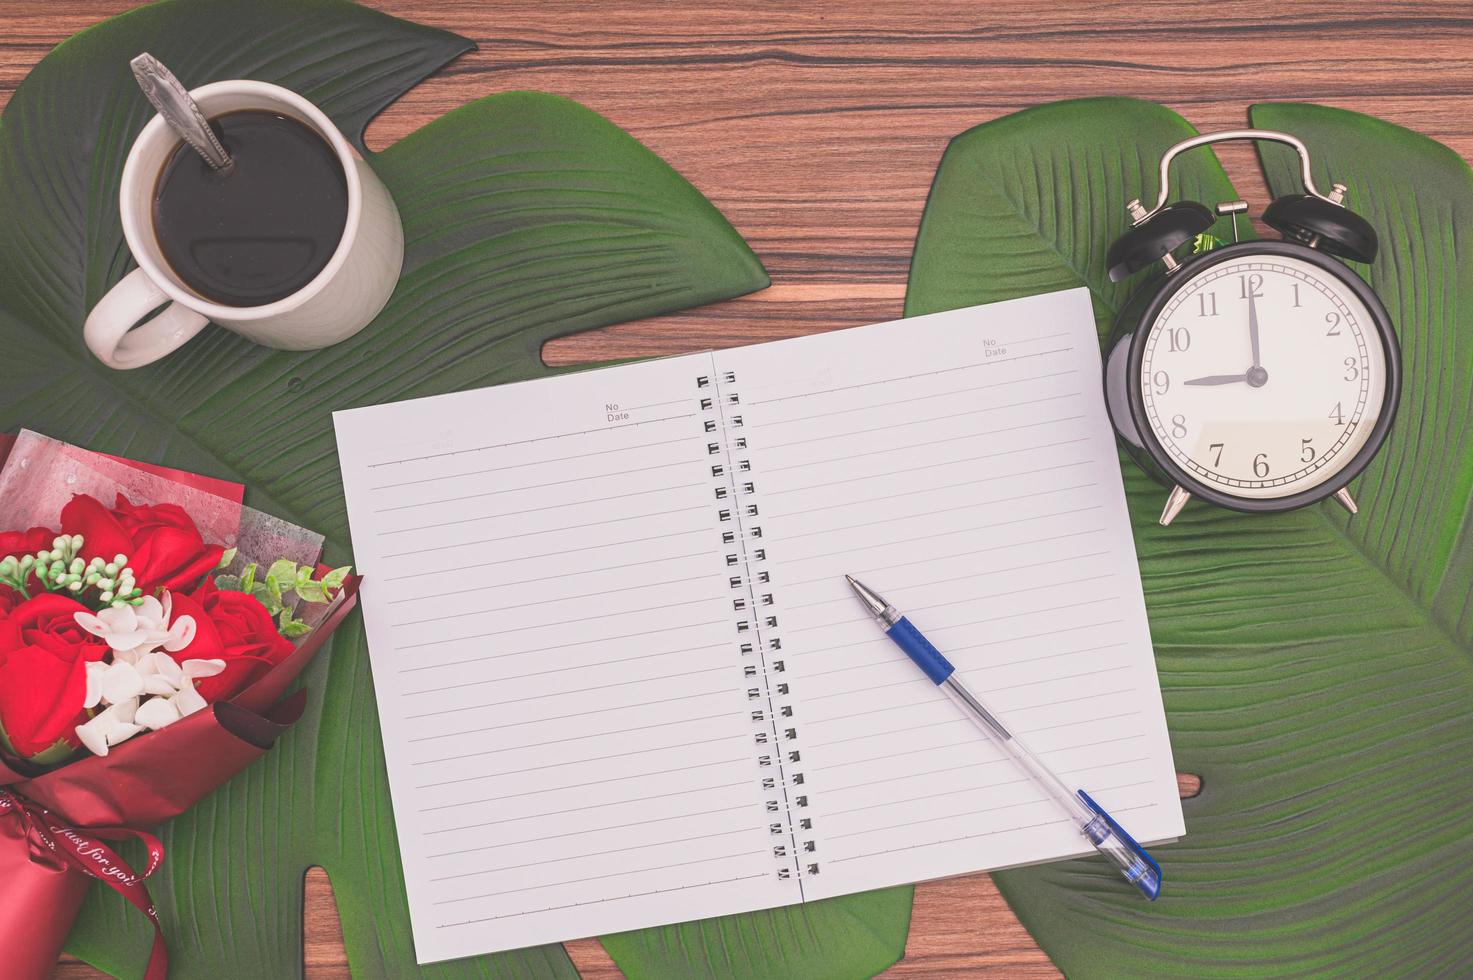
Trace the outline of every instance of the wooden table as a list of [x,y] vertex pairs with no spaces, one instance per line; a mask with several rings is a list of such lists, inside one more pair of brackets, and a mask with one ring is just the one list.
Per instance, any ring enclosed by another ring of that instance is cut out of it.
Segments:
[[[676,353],[773,339],[894,318],[901,313],[911,246],[933,172],[949,138],[975,124],[1041,101],[1111,93],[1168,103],[1203,130],[1243,125],[1247,104],[1264,100],[1315,101],[1368,112],[1427,133],[1467,156],[1473,149],[1473,8],[1465,2],[1246,0],[1223,2],[1028,0],[993,3],[897,0],[771,4],[571,0],[369,0],[384,11],[470,36],[480,46],[387,110],[369,129],[369,146],[383,148],[439,115],[484,94],[535,88],[574,98],[614,120],[666,159],[720,207],[765,262],[774,284],[763,292],[719,305],[560,339],[545,348],[546,360],[555,364]],[[982,874],[919,887],[906,958],[890,974],[911,977],[983,973],[1049,977],[1057,974]],[[4,0],[0,16],[0,106],[37,60],[67,36],[134,5],[130,0]],[[315,979],[348,975],[326,876],[315,871],[307,876],[306,972]],[[1263,202],[1251,148],[1231,146],[1220,153],[1240,190]],[[618,975],[596,940],[566,944],[580,970],[589,975]],[[71,961],[57,968],[61,978],[98,975]]]

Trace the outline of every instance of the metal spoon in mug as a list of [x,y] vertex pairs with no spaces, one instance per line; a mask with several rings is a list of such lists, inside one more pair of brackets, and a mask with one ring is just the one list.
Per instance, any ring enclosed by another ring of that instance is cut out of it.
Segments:
[[144,53],[131,60],[130,65],[137,81],[145,96],[182,140],[199,153],[213,170],[224,170],[233,166],[233,160],[225,149],[197,103],[193,100],[184,86],[160,61],[150,54]]

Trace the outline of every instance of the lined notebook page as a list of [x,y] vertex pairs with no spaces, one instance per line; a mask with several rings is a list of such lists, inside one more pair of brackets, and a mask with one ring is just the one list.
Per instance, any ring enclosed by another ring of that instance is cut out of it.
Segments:
[[426,962],[799,901],[797,881],[778,881],[734,633],[734,616],[712,494],[695,377],[712,371],[705,354],[340,413],[336,425],[382,728],[418,958]]
[[717,354],[718,365],[740,377],[745,427],[771,575],[822,871],[804,887],[808,899],[1090,851],[1075,827],[883,636],[853,597],[842,576],[851,572],[909,614],[999,716],[1068,781],[1086,788],[1142,841],[1175,838],[1184,828],[1113,438],[1102,401],[1098,347],[1087,291],[1077,290]]

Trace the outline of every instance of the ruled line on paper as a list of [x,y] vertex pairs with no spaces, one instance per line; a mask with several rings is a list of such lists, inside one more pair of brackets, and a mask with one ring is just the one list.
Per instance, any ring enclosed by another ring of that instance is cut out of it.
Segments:
[[[876,473],[868,473],[843,479],[785,488],[775,491],[764,492],[764,498],[778,497],[793,493],[816,489],[829,489],[851,483],[869,481],[891,476],[909,476],[918,472],[950,466],[962,465],[1024,453],[1042,451],[1085,442],[1083,437],[1056,442],[1021,447],[968,457],[952,458],[932,463]],[[960,440],[939,440],[945,442]]]
[[[551,765],[534,766],[524,769],[510,769],[504,772],[485,772],[456,780],[446,780],[441,783],[425,783],[414,787],[423,790],[461,783],[476,783],[481,780],[496,780],[525,772],[540,772],[544,769],[559,769],[569,766],[585,765],[590,762],[607,762],[611,759],[626,759],[630,756],[637,756],[666,749],[688,749],[692,746],[709,746],[720,741],[730,741],[740,735],[723,735],[716,738],[702,738],[696,741],[682,741],[682,743],[672,743],[652,749],[645,747],[628,752],[617,752],[607,756],[587,756],[582,759],[571,759],[566,762],[556,762]],[[702,769],[708,766],[731,765],[731,759],[720,759],[715,762],[700,762],[674,769],[663,769],[659,772],[647,772],[629,777],[623,774],[620,780],[631,778],[643,778],[649,775],[663,775],[672,772],[682,772],[688,769]],[[561,785],[553,790],[539,790],[534,793],[521,793],[520,796],[535,796],[539,793],[548,793],[610,782],[610,780],[596,780],[591,783],[573,783]],[[497,799],[513,799],[513,797],[505,796]],[[533,749],[537,746],[517,746]],[[431,807],[424,812],[440,809]],[[697,719],[697,721],[707,721],[707,719]],[[482,803],[486,800],[475,800]],[[461,806],[459,802],[453,806]]]
[[[954,601],[912,607],[917,612],[925,612],[956,605],[1038,591],[1048,590],[1059,586],[1080,584],[1114,577],[1113,572],[1055,583],[1046,583],[1012,591],[965,597]],[[1021,617],[1061,611],[1117,600],[1120,596],[1112,595],[1096,599],[1084,600],[1038,610],[1027,610],[1020,612],[988,617],[966,623],[950,624],[934,628],[931,632],[936,632]],[[869,617],[859,616],[789,630],[789,633],[831,628],[835,626],[869,622]]]
[[[573,789],[578,789],[615,782],[635,780],[721,765],[732,765],[738,763],[750,763],[750,756],[744,755],[738,757],[697,764],[689,767],[677,767],[649,772],[626,774],[608,778],[578,783],[562,784],[552,790],[539,789],[515,794],[498,795],[494,797],[470,800],[419,808],[417,812],[424,813],[459,809],[464,807],[494,803],[499,804],[506,800],[528,796],[541,795]],[[534,767],[530,769],[515,770],[495,776],[513,775],[531,771],[540,771],[543,767]],[[581,762],[602,760],[577,760]]]
[[[465,660],[423,665],[403,669],[398,672],[406,673],[498,659],[507,657],[555,651],[595,643],[603,643],[656,633],[666,633],[717,625],[727,622],[727,619],[716,619],[631,633],[604,636],[527,650],[511,651]],[[439,646],[458,641],[452,638],[423,644],[401,644],[394,649],[403,650],[426,646]],[[461,637],[460,640],[481,638],[478,636]]]
[[[402,597],[388,600],[389,605],[422,601],[427,599],[474,594],[480,592],[564,579],[581,575],[595,574],[661,563],[670,563],[697,558],[710,558],[709,548],[701,551],[594,568],[568,571],[559,574],[492,584],[457,590],[443,590],[426,595]],[[526,558],[515,560],[525,562]]]
[[[920,824],[936,822],[964,817],[971,817],[994,811],[1053,802],[1048,796],[1039,796],[1027,800],[953,814],[927,817],[892,826],[874,828],[827,836],[830,841],[910,827]],[[1149,784],[1149,779],[1136,782],[1098,788],[1100,793],[1135,787]],[[1002,785],[1032,783],[1030,776],[978,789],[995,788]]]
[[[831,864],[835,864],[888,854],[945,844],[1021,831],[1036,829],[1041,827],[1071,823],[1072,819],[1066,815],[1047,821],[995,829],[978,833],[916,843],[905,846],[828,859]],[[1123,813],[1152,808],[1159,804],[1153,802],[1137,805],[1111,808],[1114,813]]]
[[[478,734],[573,718],[584,718],[593,715],[616,711],[647,707],[710,696],[731,694],[731,685],[726,685],[718,689],[695,693],[686,693],[673,697],[642,702],[615,705],[604,708],[561,715],[543,716],[516,722],[512,722],[455,733],[459,735]],[[455,715],[482,710],[490,705],[480,705],[455,708],[404,716],[408,719],[414,720],[445,715]],[[448,736],[439,735],[410,739],[411,743]],[[444,761],[462,757],[447,757]]]
[[1078,397],[1079,392],[1068,392],[1062,394],[1005,405],[984,407],[966,411],[890,424],[858,430],[850,430],[765,446],[770,450],[775,450],[810,444],[814,442],[829,442],[839,438],[860,435],[868,435],[884,431],[958,418],[969,417],[986,413],[1016,409],[1030,405]]
[[[709,534],[709,525],[697,528],[656,534],[638,538],[549,552],[541,552],[532,556],[520,556],[495,561],[464,564],[457,566],[464,571],[469,571],[528,561],[529,557],[542,558],[556,557],[634,544],[643,544],[649,541],[688,536],[695,534]],[[425,573],[422,569],[413,572],[383,578],[387,582],[402,581],[422,578]]]
[[[1017,765],[1010,757],[1005,756],[981,762],[971,762],[928,770],[914,770],[883,778],[839,786],[824,785],[823,790],[825,795],[879,785],[888,785],[910,779],[1000,765]],[[888,755],[867,757],[844,763],[836,763],[826,768],[829,770],[896,758],[902,758],[915,754],[917,750],[908,750]],[[1147,761],[1149,757],[1139,756],[1128,759],[1115,760],[1105,766],[1082,766],[1075,769],[1059,770],[1059,776],[1070,775],[1074,773]],[[974,737],[964,740],[931,747],[925,751],[933,754],[950,748],[961,747],[976,747],[979,743]],[[1073,749],[1093,745],[1093,740],[1066,748]],[[1097,721],[1120,716],[1103,716],[1092,720]]]
[[459,858],[466,854],[527,844],[545,845],[548,841],[630,828],[718,814],[754,810],[750,802],[742,804],[687,813],[674,814],[620,824],[600,825],[559,835],[546,835],[485,845],[477,847],[459,848],[449,851],[427,855],[429,859]]
[[[1077,562],[1109,554],[1104,551],[1081,554],[1072,554],[1049,560],[996,568],[922,582],[898,582],[896,588],[906,590],[953,583],[995,575],[1046,567],[1066,562]],[[799,604],[785,604],[786,609],[812,608],[817,606],[841,603],[854,603],[851,594]],[[943,557],[974,557],[976,552],[967,552]],[[957,601],[962,602],[990,597],[982,594]],[[881,566],[879,570],[887,573],[900,566]],[[931,563],[935,559],[928,559],[926,563]],[[923,562],[913,562],[905,564],[919,564]],[[1034,545],[1039,542],[1029,542]],[[1038,588],[1050,587],[1046,585]]]
[[[516,487],[501,488],[476,493],[379,508],[372,513],[379,514],[496,496],[529,490],[536,490],[587,482],[586,475],[573,478]],[[701,463],[699,459],[684,459],[675,461],[627,470],[610,472],[602,476],[606,479],[677,467],[691,468],[693,464]]]
[[[845,391],[915,379],[934,376],[985,367],[1013,363],[1027,359],[1070,351],[1075,349],[1071,346],[1039,352],[966,364],[952,367],[886,378],[852,385],[807,391],[775,398],[755,400],[749,403],[756,405]],[[1023,341],[1008,341],[1015,344]]]
[[[659,683],[681,677],[695,676],[722,671],[730,672],[731,666],[728,662],[718,666],[689,671],[685,671],[615,682],[608,682],[584,688],[567,688],[541,694],[495,702],[489,702],[458,710],[485,710],[510,705],[561,697],[567,695],[599,691],[633,685]],[[503,679],[499,679],[482,683],[497,683]],[[406,692],[404,696],[424,692]]]
[[[565,596],[559,596],[501,606],[468,610],[417,620],[402,621],[391,624],[396,627],[402,627],[444,622],[456,619],[524,609],[561,602],[581,600],[667,586],[690,581],[688,577],[654,582],[645,582],[635,585]],[[609,615],[621,615],[631,612],[640,612],[673,607],[667,604],[643,609],[626,610]],[[710,597],[702,597],[679,605],[710,601]],[[563,621],[538,625],[564,625]],[[572,620],[566,622],[580,622],[585,620]]]
[[[497,684],[522,679],[616,664],[627,664],[655,658],[693,653],[719,649],[728,650],[730,644],[725,643],[672,651],[665,651],[590,663],[574,664],[545,670],[485,679],[478,681],[466,681],[431,689],[401,692],[400,697],[425,695],[489,684]],[[560,650],[567,648],[559,647],[553,649]]]
[[841,531],[872,527],[876,525],[886,524],[973,509],[980,505],[990,505],[1036,499],[1042,496],[1095,487],[1098,483],[1092,482],[1048,489],[1006,497],[974,502],[946,508],[932,510],[922,513],[875,519],[837,528],[829,528],[785,535],[785,541],[821,535],[826,535]]
[[[579,759],[514,771],[518,773],[542,770],[629,757],[656,751],[672,750],[716,743],[744,737],[740,735],[727,735],[713,738],[666,744],[655,747],[644,747],[632,751]],[[606,733],[597,733],[552,741],[507,747],[503,749],[491,750],[483,754],[497,754],[507,751],[514,751],[594,738],[599,738],[679,724],[712,720],[720,716],[714,715],[708,717],[682,720],[661,725],[654,725]],[[508,771],[476,775],[418,785],[416,789],[427,789],[468,782],[499,778],[512,774]]]
[[378,532],[383,536],[415,532],[484,521],[564,509],[570,507],[592,504],[603,504],[613,500],[627,499],[657,493],[667,493],[699,487],[704,485],[698,481],[686,484],[645,489],[621,494],[605,495],[598,497],[515,511],[506,511],[438,523],[385,530]]
[[763,854],[763,850],[755,850],[662,865],[556,882],[545,883],[455,899],[436,901],[435,905],[457,904],[461,902],[498,897],[504,895],[571,884],[582,884],[588,882],[635,875],[698,864],[704,864],[743,857],[755,857]]
[[[443,551],[538,536],[545,534],[559,533],[644,519],[698,511],[709,512],[710,508],[703,504],[694,506],[650,513],[631,515],[577,525],[570,525],[537,531],[533,531],[493,538],[480,539],[442,546],[434,550]],[[408,551],[383,555],[387,559],[396,559],[424,553],[425,548],[418,548]]]
[[858,453],[850,453],[840,457],[805,460],[780,466],[764,467],[763,472],[769,474],[820,465],[849,462],[853,460],[957,442],[983,437],[1000,435],[1050,425],[1079,420],[1084,416],[1076,415],[1062,418],[1045,419],[955,436],[950,436],[925,442],[906,442]]
[[[684,787],[677,791],[585,805],[557,810],[546,811],[505,818],[425,831],[423,837],[481,829],[502,824],[565,814],[645,802],[713,790],[733,788],[751,784],[751,778],[712,786]],[[473,872],[480,875],[487,872]]]
[[[658,847],[665,847],[702,840],[709,840],[739,834],[749,834],[758,828],[743,827],[735,830],[692,837],[678,838],[624,847],[570,855],[556,858],[539,860],[515,865],[438,877],[429,880],[436,883],[482,876],[533,867],[539,867],[571,860],[585,859]],[[484,895],[474,896],[474,898],[493,897]],[[452,904],[443,901],[435,904]],[[716,858],[710,860],[724,860],[724,858]],[[459,899],[454,901],[462,901],[470,899]]]
[[745,875],[705,882],[698,882],[667,888],[632,894],[593,899],[587,901],[485,917],[459,922],[438,924],[436,928],[450,928],[549,912],[573,909],[583,906],[650,896],[761,878],[770,877],[770,872],[760,872],[756,874]]
[[[871,402],[864,405],[804,416],[764,419],[764,430],[775,426],[830,418],[848,414],[915,403],[960,394],[964,394],[1017,384],[1036,382],[1075,373],[1073,368],[1063,371],[967,387],[936,392],[883,402]],[[868,387],[891,382],[874,382],[854,387]]]
[[[504,637],[515,632],[525,632],[531,629],[547,629],[553,626],[569,626],[575,623],[588,623],[600,619],[612,619],[617,616],[628,616],[634,613],[651,613],[661,609],[674,609],[679,606],[691,606],[698,603],[705,603],[710,600],[690,600],[683,603],[671,603],[667,606],[648,606],[643,609],[625,609],[599,616],[584,616],[580,619],[565,619],[560,622],[540,623],[530,626],[518,626],[512,629],[494,629],[490,632],[479,632],[462,637],[445,637],[420,643],[399,644],[398,650],[413,650],[418,647],[438,647],[450,643],[459,643],[466,640],[485,640],[490,637]],[[673,626],[669,629],[683,629],[683,626]],[[719,619],[713,619],[711,623],[724,622]],[[605,640],[604,636],[597,640]]]
[[692,412],[683,414],[568,432],[555,433],[504,443],[473,447],[433,454],[395,459],[366,464],[369,469],[430,460],[506,448],[514,446],[548,442],[560,439],[592,434],[601,434],[615,430],[696,417],[701,413]]
[[[810,695],[804,700],[808,704],[833,698],[901,687],[915,686],[919,682],[932,683],[922,675],[915,675],[900,681],[894,681],[865,687],[853,688]],[[1014,684],[988,687],[989,693],[1011,690],[1042,684],[1053,683],[1057,681],[1117,672],[1129,668],[1130,664],[1121,664],[1072,674],[1061,674]],[[818,721],[826,720],[820,717]]]
[[[1005,661],[969,665],[967,669],[968,674],[1038,662],[1044,660],[1118,648],[1126,645],[1124,641],[1120,641],[1076,650],[1063,651],[1019,660]],[[806,672],[806,677],[816,677],[841,673],[850,673],[869,668],[883,666],[893,666],[897,661],[892,657],[883,660],[845,665],[827,670]],[[982,648],[992,644],[984,642],[965,647],[947,647],[953,653]]]
[[875,497],[858,498],[800,510],[764,515],[770,518],[787,518],[816,513],[828,513],[844,507],[858,506],[898,499],[911,499],[924,494],[944,491],[1029,476],[1093,464],[1093,459],[1083,459],[1022,471],[991,475],[957,483],[937,485],[923,485],[918,488]]
[[[975,531],[995,529],[1036,521],[1046,520],[1099,510],[1100,504],[977,525],[925,535],[909,536],[881,542],[872,542],[836,551],[796,557],[785,557],[785,564],[791,564],[896,547],[913,547],[915,543],[940,538],[952,539]],[[1071,536],[1067,534],[1048,538],[1030,539],[1029,543],[1010,542],[983,549],[975,549],[967,553],[973,555],[1022,546],[1037,541],[1049,541]],[[796,586],[831,580],[832,576],[797,580],[789,584]],[[904,567],[915,562],[885,565],[888,568]],[[929,557],[917,561],[928,562],[934,560]],[[962,557],[958,554],[948,557]]]
[[368,489],[374,492],[432,483],[441,483],[448,480],[472,476],[479,476],[519,469],[638,450],[642,449],[667,446],[688,442],[689,436],[681,437],[552,458],[545,460],[537,460],[503,466],[487,468],[374,486]]
[[[808,726],[823,725],[859,717],[871,717],[875,715],[927,705],[935,705],[940,703],[935,695],[921,700],[887,705],[885,707],[811,720]],[[1125,688],[1051,700],[1034,704],[1011,707],[1006,714],[1014,716],[1022,712],[1099,699],[1105,697],[1115,697],[1130,693],[1130,688]],[[927,693],[934,695],[934,684]]]

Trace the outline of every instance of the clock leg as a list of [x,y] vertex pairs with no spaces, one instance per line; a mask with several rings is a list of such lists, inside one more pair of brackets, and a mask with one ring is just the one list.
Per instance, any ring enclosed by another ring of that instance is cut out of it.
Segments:
[[1342,488],[1333,496],[1350,514],[1354,515],[1358,513],[1358,509],[1357,505],[1351,496],[1347,488]]
[[1191,498],[1191,493],[1178,485],[1171,490],[1159,520],[1160,526],[1169,526]]

